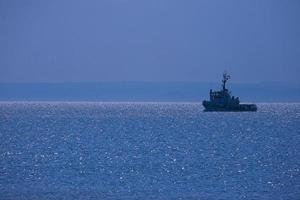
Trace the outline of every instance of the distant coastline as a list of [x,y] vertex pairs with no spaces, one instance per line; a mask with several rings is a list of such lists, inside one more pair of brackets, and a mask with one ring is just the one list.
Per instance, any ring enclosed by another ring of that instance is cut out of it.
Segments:
[[[0,101],[92,101],[133,102],[200,102],[208,96],[207,91],[212,88],[220,87],[219,83],[195,82],[85,82],[81,83],[0,83]],[[267,82],[265,83],[234,83],[230,84],[230,88],[233,92],[233,95],[239,96],[245,102],[300,102],[300,84],[277,83]]]

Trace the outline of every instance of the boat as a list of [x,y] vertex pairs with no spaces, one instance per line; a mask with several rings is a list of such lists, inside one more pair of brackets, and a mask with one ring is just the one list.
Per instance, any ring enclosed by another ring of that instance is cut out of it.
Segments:
[[234,112],[232,111],[240,112],[244,111],[248,112],[253,111],[253,112],[257,111],[257,106],[254,104],[240,104],[240,102],[239,97],[235,97],[231,95],[231,91],[230,91],[226,88],[226,84],[230,77],[225,71],[223,74],[222,86],[222,90],[218,91],[213,91],[211,88],[209,95],[210,95],[210,99],[209,101],[205,100],[201,104],[205,107],[204,111],[229,111]]

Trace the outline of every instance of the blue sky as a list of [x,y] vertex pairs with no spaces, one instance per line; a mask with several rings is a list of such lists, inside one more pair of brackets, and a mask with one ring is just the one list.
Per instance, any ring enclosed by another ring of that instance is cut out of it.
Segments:
[[181,81],[218,81],[224,69],[230,72],[235,82],[248,82],[279,81],[300,84],[299,76],[300,72],[300,1],[294,0],[250,0],[246,1],[234,0],[221,1],[202,0],[177,0],[88,0],[77,1],[55,0],[51,1],[11,0],[0,0],[0,82],[71,82],[94,81],[152,81],[156,82]]

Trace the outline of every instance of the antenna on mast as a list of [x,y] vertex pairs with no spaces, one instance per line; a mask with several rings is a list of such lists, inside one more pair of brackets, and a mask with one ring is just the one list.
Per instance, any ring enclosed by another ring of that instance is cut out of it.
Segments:
[[222,87],[225,92],[226,88],[226,82],[230,79],[230,75],[228,73],[227,75],[226,69],[223,74]]

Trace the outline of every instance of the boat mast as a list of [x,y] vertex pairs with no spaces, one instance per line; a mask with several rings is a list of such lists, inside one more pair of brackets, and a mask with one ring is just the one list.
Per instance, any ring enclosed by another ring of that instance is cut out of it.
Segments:
[[224,92],[226,89],[226,82],[230,79],[230,75],[228,75],[226,71],[223,73],[222,87]]

